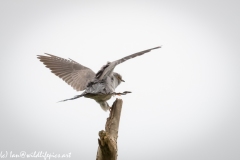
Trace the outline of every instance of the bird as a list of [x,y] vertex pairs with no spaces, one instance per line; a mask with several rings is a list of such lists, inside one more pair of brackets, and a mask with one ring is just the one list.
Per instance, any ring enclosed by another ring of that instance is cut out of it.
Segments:
[[46,67],[50,69],[52,73],[59,77],[77,91],[85,91],[81,94],[69,99],[62,100],[61,102],[69,100],[73,100],[82,97],[89,98],[95,100],[100,106],[104,111],[110,110],[111,108],[107,102],[112,96],[119,95],[125,95],[132,92],[128,91],[120,92],[115,92],[115,90],[122,82],[126,82],[122,78],[122,76],[118,73],[114,72],[115,67],[119,64],[131,59],[149,52],[155,49],[161,48],[161,46],[141,51],[122,58],[111,62],[108,62],[104,65],[101,68],[96,74],[89,68],[71,59],[65,59],[51,54],[45,53],[45,55],[37,55],[37,57]]

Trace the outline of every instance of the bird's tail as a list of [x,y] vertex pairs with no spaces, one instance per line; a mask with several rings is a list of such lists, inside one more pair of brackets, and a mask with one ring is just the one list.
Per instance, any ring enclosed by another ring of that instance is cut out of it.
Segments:
[[83,94],[79,95],[77,95],[72,98],[59,101],[60,102],[68,101],[69,100],[73,100],[79,98],[83,96]]

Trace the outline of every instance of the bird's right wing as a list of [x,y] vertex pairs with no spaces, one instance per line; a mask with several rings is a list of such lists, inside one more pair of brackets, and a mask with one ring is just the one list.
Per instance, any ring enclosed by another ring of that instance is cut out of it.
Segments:
[[128,56],[122,58],[118,60],[111,62],[112,63],[108,62],[106,65],[105,64],[102,68],[96,75],[97,78],[102,79],[106,76],[104,75],[107,75],[111,73],[114,69],[116,66],[117,65],[126,61],[132,58],[134,58],[138,56],[140,56],[146,53],[151,51],[152,50],[157,49],[162,47],[160,46],[157,47],[149,49],[139,52],[132,54]]
[[152,50],[157,49],[162,47],[160,46],[153,48],[138,52],[130,55],[122,58],[111,63],[116,63],[114,64],[115,66],[126,61],[127,60],[131,59],[132,58],[136,58],[134,57],[140,56],[146,53],[151,51]]
[[75,90],[80,91],[85,90],[87,85],[90,81],[94,79],[95,75],[95,73],[90,69],[70,59],[69,60],[59,57],[50,54],[44,53],[49,56],[38,55],[38,59],[45,64],[45,66],[51,70],[51,72],[62,79],[67,83],[72,86]]

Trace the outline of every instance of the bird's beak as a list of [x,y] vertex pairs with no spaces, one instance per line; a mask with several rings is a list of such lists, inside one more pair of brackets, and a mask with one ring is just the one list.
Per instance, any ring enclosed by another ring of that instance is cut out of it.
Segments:
[[125,81],[121,79],[122,82],[126,82]]

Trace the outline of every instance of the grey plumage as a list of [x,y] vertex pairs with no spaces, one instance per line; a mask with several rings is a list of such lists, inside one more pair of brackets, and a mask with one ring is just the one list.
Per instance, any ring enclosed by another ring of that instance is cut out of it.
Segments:
[[67,83],[72,86],[75,90],[80,91],[85,90],[86,87],[89,82],[95,77],[95,73],[90,69],[78,63],[73,60],[69,59],[69,60],[59,57],[50,54],[44,53],[49,56],[46,56],[38,55],[38,57],[42,63],[43,62],[46,66],[46,67],[50,69],[54,74],[62,79]]
[[120,74],[113,72],[114,69],[117,65],[137,56],[142,55],[154,49],[160,48],[161,47],[157,47],[135,53],[115,61],[109,62],[100,69],[96,74],[90,69],[80,64],[73,60],[69,59],[69,60],[49,54],[45,53],[48,56],[38,55],[38,59],[45,64],[46,67],[50,69],[52,73],[53,73],[62,79],[76,90],[79,91],[85,90],[83,93],[72,98],[64,100],[63,101],[76,99],[85,96],[83,97],[94,99],[98,103],[99,103],[103,110],[108,110],[109,106],[107,102],[113,95],[124,95],[131,92],[126,91],[122,93],[116,93],[115,90],[118,85],[123,82],[122,77]]

